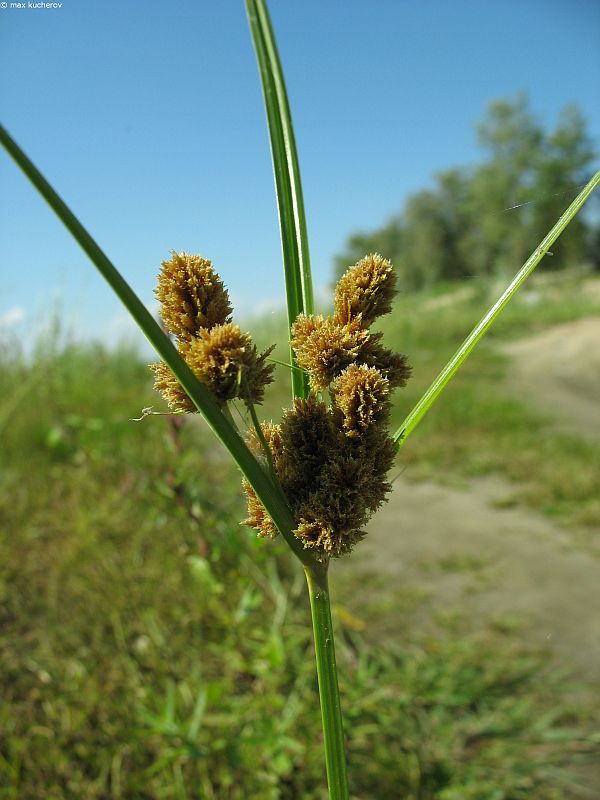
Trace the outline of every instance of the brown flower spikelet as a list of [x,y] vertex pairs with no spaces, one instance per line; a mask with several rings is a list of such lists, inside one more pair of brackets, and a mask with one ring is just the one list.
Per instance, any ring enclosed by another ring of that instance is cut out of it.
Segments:
[[282,447],[281,462],[279,466],[280,480],[286,494],[294,508],[304,501],[315,489],[318,484],[320,475],[336,445],[337,434],[332,416],[326,405],[311,394],[304,400],[296,399],[292,408],[285,411],[281,425],[281,439]]
[[[363,528],[372,512],[383,502],[390,487],[385,478],[395,455],[395,447],[382,424],[383,416],[376,415],[361,436],[351,437],[336,429],[335,414],[312,395],[305,400],[296,400],[293,408],[285,413],[281,426],[263,424],[262,429],[269,444],[276,472],[297,523],[295,533],[305,547],[315,550],[319,558],[337,557],[350,551],[364,535]],[[275,526],[248,483],[244,481],[248,504],[248,517],[244,523],[254,528],[263,536],[276,535]],[[249,440],[250,449],[262,456],[262,450],[256,434],[252,433]],[[368,372],[382,393],[384,379]]]
[[358,438],[371,426],[387,419],[390,407],[389,398],[390,386],[389,382],[378,369],[363,364],[349,366],[334,380],[331,386],[331,393],[334,406],[340,412],[341,420],[341,427],[346,435],[352,438]]
[[[247,498],[247,518],[241,523],[256,530],[261,537],[272,538],[278,534],[277,528],[249,482],[243,477],[242,484]],[[282,472],[281,459],[281,426],[276,424],[264,422],[260,426],[270,451],[275,469],[281,482],[280,472]],[[248,440],[248,445],[255,455],[266,463],[267,459],[260,441],[255,431],[251,431]]]
[[172,252],[172,258],[168,261],[163,261],[155,294],[161,305],[161,317],[166,328],[181,341],[186,341],[197,335],[204,329],[209,329],[216,325],[223,325],[230,321],[232,312],[228,293],[210,261],[198,255]]
[[169,367],[165,362],[162,361],[148,365],[155,375],[154,384],[154,389],[163,396],[171,410],[177,412],[196,412],[197,410],[195,406]]
[[[315,548],[325,555],[337,557],[349,552],[365,535],[363,528],[374,511],[384,502],[391,486],[385,479],[395,457],[395,446],[382,425],[375,425],[369,429],[363,438],[357,439],[342,436],[338,447],[320,474],[318,486],[314,492],[296,513],[301,522],[295,534],[303,539],[304,547]],[[302,520],[310,522],[310,527],[302,527]],[[317,526],[320,526],[320,532],[316,535]]]
[[[396,447],[387,430],[390,407],[389,395],[394,388],[405,384],[411,372],[405,357],[381,345],[382,333],[370,333],[368,328],[374,319],[390,310],[396,282],[391,265],[378,255],[364,258],[342,278],[336,291],[334,316],[329,317],[300,315],[292,328],[292,343],[299,365],[309,373],[312,390],[317,391],[330,387],[332,404],[329,408],[314,395],[294,402],[293,408],[285,412],[281,425],[270,433],[274,467],[296,522],[295,536],[322,561],[348,553],[365,535],[365,526],[373,512],[384,502],[391,486],[386,478],[395,458]],[[250,487],[245,483],[249,510],[247,523],[264,535],[272,535],[277,531]]]
[[[223,404],[229,400],[236,398],[257,404],[262,402],[266,385],[271,382],[274,365],[265,361],[273,347],[259,355],[249,334],[244,334],[236,324],[227,323],[201,331],[200,335],[180,344],[179,351],[194,374],[212,392],[219,403]],[[177,411],[196,412],[196,408],[165,362],[150,365],[155,374],[154,388],[162,394],[171,408]]]
[[322,391],[347,367],[353,363],[364,364],[378,369],[389,380],[391,389],[405,385],[412,371],[404,355],[394,353],[380,344],[381,333],[371,334],[356,321],[345,325],[338,324],[332,317],[299,315],[292,328],[292,344],[298,364],[308,373],[311,387],[316,392]]
[[323,391],[339,373],[348,366],[358,360],[369,342],[369,333],[355,323],[344,325],[339,324],[330,317],[299,315],[292,328],[292,345],[299,365],[309,374],[311,387],[314,391]]
[[222,325],[215,325],[209,330],[202,330],[199,336],[181,344],[180,352],[198,379],[208,387],[219,402],[224,403],[237,397],[250,402],[258,403],[262,402],[265,387],[272,379],[274,365],[266,363],[266,359],[272,348],[259,356],[250,335],[242,332],[238,326],[230,322]]
[[391,263],[380,255],[375,253],[366,256],[345,272],[336,285],[334,304],[334,320],[343,325],[359,320],[363,327],[369,327],[375,319],[391,311],[391,302],[396,292],[396,276]]
[[364,349],[364,362],[367,366],[374,367],[381,372],[388,381],[391,389],[405,386],[407,381],[411,375],[412,369],[407,362],[407,356],[396,353],[385,347],[379,344],[380,333],[372,336],[369,346]]

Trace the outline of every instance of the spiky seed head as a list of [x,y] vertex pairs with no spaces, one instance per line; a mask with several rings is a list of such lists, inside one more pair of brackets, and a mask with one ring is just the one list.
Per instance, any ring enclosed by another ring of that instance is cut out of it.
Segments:
[[359,320],[363,327],[369,327],[375,319],[391,311],[391,303],[396,291],[396,277],[392,264],[377,253],[366,256],[347,270],[337,283],[334,301],[334,318],[337,323],[344,325]]
[[302,542],[304,549],[312,549],[321,551],[327,557],[331,556],[334,549],[335,533],[332,527],[326,522],[313,519],[308,519],[301,518],[293,534]]
[[309,512],[310,518],[301,517],[298,526],[293,533],[302,543],[305,549],[315,550],[320,556],[320,560],[325,560],[332,557],[339,557],[352,551],[357,542],[364,538],[366,531],[356,530],[344,530],[336,529],[325,520],[318,520],[313,513]]
[[389,395],[390,389],[389,382],[378,369],[363,364],[359,365],[354,364],[346,368],[334,381],[331,386],[331,392],[334,405],[339,411],[341,415],[341,425],[345,434],[352,438],[360,437],[371,426],[385,419],[389,412]]
[[154,389],[162,395],[166,401],[170,409],[175,412],[186,412],[190,413],[198,411],[195,406],[169,367],[165,362],[161,361],[149,365],[154,374]]
[[[193,373],[213,394],[219,403],[223,404],[229,400],[236,398],[256,404],[262,402],[266,385],[271,382],[274,365],[265,361],[273,347],[259,355],[250,335],[243,333],[237,325],[228,322],[224,325],[215,325],[209,330],[202,330],[199,337],[193,337],[188,341],[180,342],[179,351]],[[155,375],[154,388],[162,394],[171,409],[176,411],[195,412],[197,409],[168,366],[163,361],[150,365]]]
[[171,260],[163,261],[155,294],[161,305],[160,313],[165,327],[181,341],[188,341],[205,329],[210,329],[216,325],[222,325],[230,321],[232,312],[228,293],[210,261],[200,256],[173,252]]
[[[334,415],[316,397],[310,396],[305,400],[296,402],[293,409],[286,412],[282,424],[263,423],[261,427],[271,453],[276,473],[296,521],[295,536],[322,561],[348,553],[365,534],[364,527],[371,513],[383,502],[391,487],[385,478],[395,455],[394,445],[380,418],[364,430],[361,436],[352,438],[336,431]],[[250,485],[243,481],[248,503],[248,516],[244,523],[258,531],[259,535],[271,537],[277,534],[275,526]],[[262,461],[265,457],[258,437],[253,431],[248,438],[249,447]]]
[[201,330],[200,335],[182,343],[180,349],[184,358],[198,379],[208,387],[221,404],[238,397],[250,402],[261,402],[263,398],[264,388],[272,379],[273,365],[266,363],[266,358],[270,350],[259,356],[249,334],[242,332],[239,326],[230,322],[215,325],[209,330]]
[[370,347],[366,349],[364,362],[369,366],[376,367],[388,381],[391,389],[405,386],[412,373],[412,369],[407,362],[407,357],[402,354],[396,353],[380,345],[378,341],[372,341]]
[[300,314],[292,327],[292,345],[299,365],[309,374],[311,388],[316,392],[324,390],[338,374],[350,364],[358,360],[369,339],[369,333],[356,323],[341,325],[331,317],[315,316],[307,316]]
[[281,426],[281,438],[283,446],[289,458],[296,460],[298,464],[307,465],[310,472],[314,473],[325,461],[330,447],[332,446],[336,435],[331,415],[325,403],[321,401],[312,393],[305,399],[295,399],[292,408],[284,411]]
[[280,469],[282,485],[294,508],[318,488],[321,473],[336,445],[337,434],[331,413],[325,404],[311,394],[305,399],[296,399],[292,408],[285,411],[281,422],[282,460]]
[[[242,484],[247,500],[247,518],[241,523],[256,530],[261,537],[272,538],[278,534],[277,528],[249,482],[243,477]],[[282,446],[280,433],[281,427],[271,422],[263,422],[260,427],[271,453],[275,469],[279,477]],[[253,430],[248,437],[248,445],[255,455],[266,461],[262,444]]]

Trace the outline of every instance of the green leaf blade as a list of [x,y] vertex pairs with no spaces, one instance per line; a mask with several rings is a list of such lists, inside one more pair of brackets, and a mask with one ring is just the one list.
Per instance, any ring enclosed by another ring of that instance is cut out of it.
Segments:
[[503,293],[473,329],[398,428],[393,437],[398,449],[404,444],[406,440],[438,398],[443,390],[477,344],[489,329],[497,317],[515,295],[521,286],[532,273],[557,239],[580,210],[600,182],[600,171],[598,171],[561,216],[557,222],[527,260]]
[[212,430],[225,446],[265,507],[292,550],[304,565],[313,565],[313,559],[293,534],[295,523],[289,507],[262,467],[255,458],[237,431],[222,412],[211,393],[196,377],[148,310],[88,232],[12,138],[4,127],[0,126],[0,143],[46,201],[75,239],[122,302],[157,353],[168,365]]
[[[285,82],[269,16],[264,0],[246,0],[247,15],[257,58],[267,118],[274,173],[284,266],[288,322],[289,329],[300,313],[313,314],[314,302],[306,220],[297,152]],[[291,377],[293,397],[305,397],[308,392],[307,376],[293,369]],[[290,349],[291,363],[295,363],[294,354]]]

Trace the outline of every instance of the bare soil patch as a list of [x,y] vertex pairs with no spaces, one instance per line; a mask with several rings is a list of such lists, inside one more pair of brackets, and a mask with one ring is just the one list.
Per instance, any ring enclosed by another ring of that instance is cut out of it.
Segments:
[[[472,631],[490,626],[516,632],[523,641],[548,648],[550,664],[561,668],[588,687],[600,682],[600,563],[595,555],[572,545],[576,537],[543,515],[504,503],[514,492],[514,486],[497,477],[477,480],[462,490],[428,482],[415,484],[399,479],[387,504],[375,517],[368,536],[350,561],[342,561],[332,576],[339,576],[341,592],[347,597],[348,606],[359,616],[364,597],[381,599],[381,633],[401,636],[408,623],[433,631],[454,615]],[[600,317],[588,317],[554,327],[503,347],[513,361],[506,380],[511,392],[524,397],[529,403],[547,413],[554,426],[584,437],[600,437]],[[363,593],[349,594],[347,589],[357,572],[371,576]],[[402,602],[402,592],[413,591],[413,604]],[[394,592],[400,601],[393,606]]]
[[[464,490],[428,483],[398,482],[388,504],[377,514],[369,534],[351,560],[341,561],[333,571],[333,581],[338,574],[345,587],[349,569],[378,577],[375,593],[388,593],[417,587],[424,592],[415,608],[410,610],[411,624],[435,630],[440,618],[453,614],[468,621],[468,629],[515,627],[524,641],[545,647],[554,656],[553,663],[589,685],[600,680],[600,563],[596,557],[571,546],[568,534],[541,515],[518,508],[503,509],[495,506],[510,490],[510,485],[500,480],[481,480]],[[406,607],[394,615],[386,604],[384,627],[387,635],[397,632],[400,638],[406,626]],[[349,604],[360,617],[360,611],[349,598]]]
[[557,428],[595,438],[600,437],[600,316],[594,316],[555,326],[538,334],[507,345],[502,350],[512,358],[509,381],[512,390],[522,394],[542,410],[555,418]]

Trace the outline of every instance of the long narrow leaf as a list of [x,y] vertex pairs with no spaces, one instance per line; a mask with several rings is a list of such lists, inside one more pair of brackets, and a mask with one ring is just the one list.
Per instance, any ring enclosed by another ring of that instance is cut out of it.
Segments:
[[4,128],[0,125],[0,142],[73,236],[120,299],[161,358],[165,361],[188,394],[215,434],[224,444],[251,485],[296,556],[306,565],[313,565],[313,560],[292,532],[295,526],[292,514],[278,491],[230,422],[223,414],[210,392],[198,381],[167,336],[162,331],[150,313],[95,241]]
[[537,266],[556,240],[575,216],[600,182],[600,170],[593,177],[564,213],[528,259],[504,292],[474,328],[424,394],[395,433],[393,438],[398,448],[400,448],[439,396],[452,377],[467,358],[473,349],[490,327],[498,315],[514,296],[520,287]]
[[[297,153],[286,89],[277,49],[267,9],[264,0],[246,0],[246,8],[259,68],[268,124],[275,180],[285,277],[288,323],[290,328],[297,316],[302,312],[310,314],[314,311],[313,293],[305,214]],[[291,375],[293,396],[306,397],[308,387],[306,375],[293,369]],[[294,364],[294,355],[291,351],[291,359]]]

